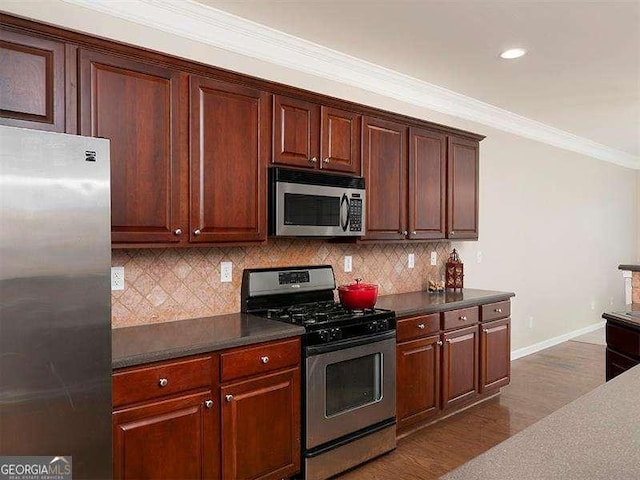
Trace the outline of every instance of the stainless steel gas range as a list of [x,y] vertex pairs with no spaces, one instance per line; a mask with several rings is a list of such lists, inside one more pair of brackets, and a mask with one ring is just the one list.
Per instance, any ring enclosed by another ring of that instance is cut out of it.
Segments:
[[303,438],[302,453],[303,477],[308,480],[325,479],[395,448],[395,313],[387,310],[371,309],[360,311],[346,310],[334,301],[335,278],[331,265],[244,270],[242,284],[242,311],[275,320],[298,324],[305,327],[306,332],[303,336]]

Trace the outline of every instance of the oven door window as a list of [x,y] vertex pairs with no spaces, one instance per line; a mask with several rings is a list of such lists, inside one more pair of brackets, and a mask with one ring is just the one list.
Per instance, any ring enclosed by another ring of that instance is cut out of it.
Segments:
[[336,197],[294,193],[284,193],[284,224],[289,225],[312,226],[340,226],[340,198]]
[[381,382],[382,356],[378,353],[326,365],[326,406],[325,417],[330,417],[370,404],[377,402],[382,398]]

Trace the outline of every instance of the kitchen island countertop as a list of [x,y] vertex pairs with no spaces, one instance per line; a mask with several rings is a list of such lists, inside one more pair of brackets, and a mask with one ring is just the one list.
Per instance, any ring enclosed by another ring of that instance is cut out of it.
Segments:
[[245,313],[231,314],[114,329],[112,333],[112,368],[114,369],[220,350],[233,347],[292,337],[304,333],[303,327],[282,322],[269,320]]
[[420,291],[380,296],[376,304],[377,308],[394,310],[398,318],[416,315],[423,315],[462,308],[508,300],[516,294],[509,292],[473,289],[464,289],[453,291],[446,291],[442,293]]
[[514,479],[525,480],[588,479],[593,480],[606,479],[637,480],[640,464],[640,365],[629,370],[564,407],[446,475],[440,480],[469,480],[473,479],[494,480]]

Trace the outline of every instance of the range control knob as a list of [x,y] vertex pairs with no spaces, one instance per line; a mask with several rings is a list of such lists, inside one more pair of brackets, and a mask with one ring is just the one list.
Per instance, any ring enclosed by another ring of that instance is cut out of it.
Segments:
[[366,327],[367,331],[371,333],[376,333],[374,332],[378,331],[378,323],[377,321],[373,321],[369,323],[368,323]]
[[328,330],[319,330],[317,333],[319,340],[324,343],[330,341],[330,331]]
[[339,328],[332,328],[330,332],[330,336],[331,340],[338,340],[342,339],[342,330]]
[[388,320],[379,320],[378,323],[378,331],[380,331],[380,332],[388,330],[389,328]]

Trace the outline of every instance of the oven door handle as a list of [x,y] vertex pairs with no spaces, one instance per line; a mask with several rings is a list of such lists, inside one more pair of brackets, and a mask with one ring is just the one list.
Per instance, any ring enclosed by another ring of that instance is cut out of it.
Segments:
[[307,357],[349,348],[378,342],[390,339],[395,339],[396,335],[396,330],[381,332],[366,336],[353,339],[348,339],[325,345],[311,346],[305,347],[305,351]]

